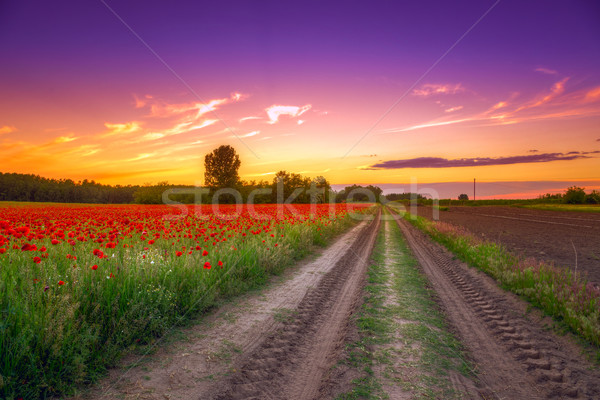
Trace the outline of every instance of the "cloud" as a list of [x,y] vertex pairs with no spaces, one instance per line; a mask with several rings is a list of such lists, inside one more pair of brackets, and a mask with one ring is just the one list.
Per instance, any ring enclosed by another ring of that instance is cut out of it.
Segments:
[[151,96],[146,96],[147,100],[141,100],[136,97],[136,106],[137,108],[149,106],[151,115],[149,116],[165,118],[188,114],[190,117],[194,116],[198,118],[208,113],[214,113],[221,106],[234,102],[242,101],[250,96],[238,93],[233,93],[228,97],[219,99],[215,99],[205,102],[200,102],[196,101],[188,103],[175,104],[171,104],[161,101],[153,99]]
[[68,136],[62,136],[55,138],[53,141],[54,144],[58,144],[71,142],[78,139],[78,137]]
[[205,120],[198,123],[194,123],[194,121],[181,122],[170,128],[165,129],[160,131],[150,132],[144,135],[143,138],[145,140],[155,140],[164,138],[170,136],[177,135],[195,130],[204,128],[211,125],[215,124],[219,120]]
[[584,100],[586,102],[594,101],[600,98],[600,86],[597,87],[592,89],[586,93]]
[[145,159],[152,157],[156,155],[156,153],[142,153],[137,156],[133,158],[125,160],[123,161],[130,162],[137,161]]
[[416,96],[427,97],[433,95],[441,95],[454,94],[465,91],[464,87],[460,84],[427,84],[423,85],[420,89],[414,89],[412,94]]
[[242,138],[251,137],[260,134],[260,131],[256,130],[257,131],[253,131],[240,136],[239,134],[238,137]]
[[446,113],[462,110],[460,109],[463,109],[463,106],[455,106],[457,107],[452,107],[445,110]]
[[542,67],[538,67],[540,68],[537,68],[533,71],[539,72],[550,75],[554,75],[558,74],[558,71]]
[[5,134],[15,132],[17,129],[13,126],[5,126],[7,125],[0,127],[0,134]]
[[410,131],[420,129],[426,128],[433,127],[448,125],[460,123],[473,120],[468,118],[466,119],[452,120],[450,121],[434,122],[418,125],[411,126],[403,128],[393,128],[383,131],[383,133],[402,132]]
[[123,134],[133,133],[141,130],[142,123],[137,121],[130,122],[119,124],[120,123],[114,124],[106,122],[104,125],[109,130],[102,135],[104,137]]
[[532,153],[536,153],[540,151],[536,149],[532,149],[527,152]]
[[463,123],[474,123],[478,126],[488,126],[514,124],[538,120],[568,118],[600,115],[600,109],[597,104],[600,100],[600,87],[571,91],[566,90],[569,76],[555,82],[550,89],[531,98],[518,101],[519,93],[513,93],[508,100],[497,102],[485,111],[465,116],[461,119],[454,119],[450,116],[443,116],[424,123],[408,126],[389,128],[377,132],[383,134],[409,131],[433,127]]
[[245,121],[252,120],[256,120],[263,119],[262,117],[256,116],[250,116],[248,117],[244,117],[240,119],[239,120],[240,123]]
[[594,154],[598,152],[575,152],[575,154],[569,153],[550,153],[514,156],[492,158],[488,157],[450,159],[435,157],[422,157],[410,159],[396,160],[391,160],[371,165],[368,169],[392,169],[415,168],[439,168],[470,167],[504,165],[531,163],[542,163],[556,161],[566,161],[584,158],[591,158],[585,154]]
[[293,106],[273,105],[265,109],[266,112],[269,118],[269,123],[272,124],[279,122],[279,118],[282,116],[298,117],[306,112],[311,109],[312,105],[308,104],[300,107],[298,106]]

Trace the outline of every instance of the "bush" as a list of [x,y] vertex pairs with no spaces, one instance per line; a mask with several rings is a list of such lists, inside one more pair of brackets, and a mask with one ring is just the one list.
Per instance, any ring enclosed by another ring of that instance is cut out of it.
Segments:
[[586,198],[585,189],[580,187],[572,186],[567,189],[565,194],[563,198],[563,201],[568,204],[583,204]]
[[600,204],[600,192],[595,190],[594,190],[589,194],[587,195],[585,201],[589,204]]

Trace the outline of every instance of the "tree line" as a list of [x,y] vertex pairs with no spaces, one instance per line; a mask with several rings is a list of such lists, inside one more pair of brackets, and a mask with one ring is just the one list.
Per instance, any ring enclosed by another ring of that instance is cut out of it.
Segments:
[[167,202],[176,202],[185,204],[218,202],[222,203],[249,202],[257,204],[290,202],[294,203],[360,201],[376,201],[380,198],[382,191],[379,187],[353,185],[336,192],[332,190],[330,182],[323,176],[311,178],[283,170],[277,172],[272,180],[250,181],[241,180],[238,173],[241,163],[235,149],[230,146],[221,146],[205,156],[205,184],[202,188],[189,185],[173,185],[165,181],[155,184],[115,186],[98,183],[92,180],[74,181],[70,179],[53,179],[31,174],[7,173],[0,172],[0,201],[53,202],[72,203],[127,204],[161,204]]
[[114,204],[133,203],[134,195],[141,187],[129,185],[125,186],[118,185],[114,186],[97,183],[93,181],[85,180],[76,182],[70,179],[51,179],[32,174],[4,173],[0,172],[0,201],[52,202],[75,203],[110,203]]

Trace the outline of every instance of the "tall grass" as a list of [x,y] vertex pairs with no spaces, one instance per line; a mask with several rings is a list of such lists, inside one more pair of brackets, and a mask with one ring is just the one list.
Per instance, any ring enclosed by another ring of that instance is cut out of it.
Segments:
[[[30,251],[13,251],[3,255],[0,270],[0,399],[38,399],[72,393],[77,386],[95,381],[131,346],[149,343],[164,334],[171,326],[184,323],[190,317],[206,311],[223,299],[231,297],[264,283],[270,274],[277,273],[307,253],[312,245],[323,245],[356,222],[349,215],[309,224],[275,224],[268,234],[240,236],[230,239],[226,246],[205,256],[200,252],[176,254],[170,242],[157,240],[153,246],[136,245],[103,250],[107,258],[100,260],[92,254],[93,241],[77,254],[77,259],[67,256],[72,250],[70,246],[53,246],[53,262],[32,263]],[[187,243],[184,236],[179,245],[196,245],[191,239]],[[51,246],[49,237],[37,244]]]
[[561,322],[575,333],[595,345],[600,345],[600,290],[587,282],[586,277],[567,268],[561,268],[529,258],[517,257],[498,244],[477,238],[464,229],[447,223],[427,220],[407,213],[405,218],[438,242],[445,246],[465,262],[480,269],[498,281],[504,288],[522,296],[541,309]]

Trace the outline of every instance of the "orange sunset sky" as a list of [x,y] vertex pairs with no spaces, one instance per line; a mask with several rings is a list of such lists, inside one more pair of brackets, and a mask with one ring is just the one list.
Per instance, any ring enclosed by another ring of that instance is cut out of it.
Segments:
[[[600,188],[600,9],[596,2],[567,2],[465,1],[461,8],[444,1],[421,4],[378,1],[360,6],[345,2],[289,4],[282,2],[225,2],[216,4],[145,2],[97,2],[25,3],[8,1],[0,6],[0,48],[4,58],[0,80],[0,171],[36,174],[52,178],[91,179],[108,184],[136,184],[163,181],[179,184],[203,184],[203,155],[222,144],[234,145],[242,160],[240,174],[243,180],[269,180],[281,169],[309,176],[323,175],[333,184],[395,184],[408,190],[407,184],[416,179],[420,184],[454,182],[499,182],[483,196],[492,197],[530,196],[564,189],[563,183],[585,184],[587,189]],[[441,195],[456,196],[449,187]],[[513,184],[544,181],[545,185]]]

